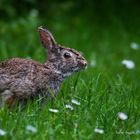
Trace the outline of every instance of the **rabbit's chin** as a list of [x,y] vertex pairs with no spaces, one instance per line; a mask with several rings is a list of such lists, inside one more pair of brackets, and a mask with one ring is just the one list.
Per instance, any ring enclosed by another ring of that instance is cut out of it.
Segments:
[[76,67],[77,68],[74,68],[69,72],[64,73],[63,76],[64,77],[68,77],[74,73],[79,71],[80,69]]
[[66,77],[70,77],[68,76],[72,75],[73,72],[68,72],[64,74],[63,75],[64,79]]
[[73,68],[71,72],[64,73],[63,76],[64,77],[68,77],[73,74],[73,73],[78,72],[82,70],[84,70],[88,67],[78,68],[80,67],[76,67],[74,68]]

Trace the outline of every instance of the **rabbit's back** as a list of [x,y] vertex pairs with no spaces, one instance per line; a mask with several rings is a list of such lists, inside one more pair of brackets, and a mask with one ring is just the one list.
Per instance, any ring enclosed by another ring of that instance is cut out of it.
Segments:
[[7,61],[0,63],[0,81],[8,81],[8,79],[11,81],[18,79],[26,80],[26,78],[30,79],[31,78],[32,80],[33,76],[33,72],[34,73],[36,69],[39,64],[36,62],[31,60],[18,58],[15,58],[11,59]]
[[[21,93],[23,97],[24,95],[25,97],[34,94],[37,87],[36,86],[37,74],[39,74],[40,70],[42,67],[43,66],[35,61],[29,59],[13,58],[13,59],[0,63],[0,91],[1,93],[5,91],[5,90],[9,90],[13,93],[17,94],[17,96],[20,96]],[[26,94],[23,94],[24,93]]]
[[22,77],[27,75],[25,74],[29,74],[34,68],[35,70],[35,67],[40,66],[42,65],[40,64],[35,61],[28,59],[17,58],[13,58],[13,59],[8,60],[0,63],[0,75],[6,74],[10,76],[14,76],[15,75],[20,77],[20,76]]

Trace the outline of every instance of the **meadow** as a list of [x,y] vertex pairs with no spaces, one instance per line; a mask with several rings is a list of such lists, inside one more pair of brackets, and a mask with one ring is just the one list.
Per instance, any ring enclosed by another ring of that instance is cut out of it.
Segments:
[[[15,110],[10,111],[6,108],[0,109],[0,140],[6,140],[53,140],[98,140],[102,139],[105,140],[140,139],[140,118],[139,120],[140,113],[139,111],[140,105],[139,101],[140,97],[139,90],[140,92],[140,65],[139,61],[140,53],[140,31],[137,22],[134,26],[131,22],[124,22],[119,18],[113,17],[104,25],[100,20],[93,22],[82,17],[71,17],[71,19],[67,19],[59,20],[55,17],[50,20],[40,20],[36,11],[32,10],[28,16],[8,22],[2,21],[0,23],[0,61],[14,57],[31,58],[43,63],[45,61],[46,57],[45,51],[40,42],[37,27],[44,24],[54,35],[58,43],[76,49],[82,53],[88,61],[88,66],[86,70],[75,74],[68,78],[63,84],[60,93],[53,102],[49,102],[42,106],[37,101],[31,102],[29,101],[24,110],[21,111],[20,107],[15,108]],[[123,60],[131,60],[133,65],[129,67],[126,64],[122,64]],[[119,112],[123,112],[126,116],[126,120],[118,116]],[[55,111],[49,110],[51,109],[56,109]],[[65,105],[69,105],[68,109]],[[72,102],[73,99],[76,102]]]

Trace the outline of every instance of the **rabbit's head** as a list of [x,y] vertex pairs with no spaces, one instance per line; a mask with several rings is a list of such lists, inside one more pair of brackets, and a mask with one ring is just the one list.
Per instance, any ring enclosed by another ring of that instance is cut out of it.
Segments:
[[54,38],[50,32],[46,29],[42,27],[39,27],[40,38],[43,45],[47,50],[48,54],[48,62],[47,60],[46,64],[49,63],[53,64],[54,68],[58,71],[62,73],[63,75],[68,76],[72,74],[72,73],[83,69],[87,66],[87,62],[83,56],[78,52],[75,50],[70,48],[66,48],[56,43],[55,39]]

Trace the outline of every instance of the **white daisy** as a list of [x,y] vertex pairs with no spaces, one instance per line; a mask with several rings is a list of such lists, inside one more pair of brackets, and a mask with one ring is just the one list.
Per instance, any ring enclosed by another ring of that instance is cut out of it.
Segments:
[[6,135],[6,132],[4,130],[0,129],[0,136],[2,136]]
[[76,105],[80,105],[80,102],[76,101],[78,100],[72,99],[71,102]]
[[123,59],[122,64],[126,66],[126,68],[131,69],[133,69],[135,67],[135,63],[131,60],[124,60]]
[[71,110],[74,110],[73,106],[69,104],[65,104],[67,105],[65,107]]
[[139,45],[135,42],[132,42],[130,45],[131,48],[135,50],[138,50],[139,49]]
[[37,132],[37,128],[35,128],[35,127],[31,125],[27,125],[26,128],[26,130],[32,132],[32,133],[36,133]]
[[95,128],[94,131],[96,133],[103,134],[104,132],[104,130],[99,128]]
[[118,113],[118,118],[122,120],[127,120],[128,118],[128,117],[125,113],[121,112]]
[[59,111],[60,110],[50,108],[49,111],[54,113],[58,113]]

